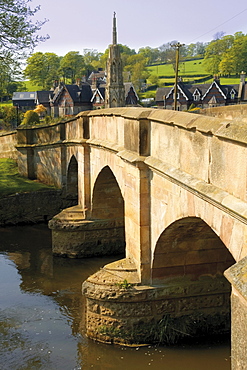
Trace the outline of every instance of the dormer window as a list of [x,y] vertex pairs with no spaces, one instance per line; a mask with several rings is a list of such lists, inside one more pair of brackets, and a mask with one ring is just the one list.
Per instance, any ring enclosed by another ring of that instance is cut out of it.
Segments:
[[[178,91],[177,96],[177,100],[178,100],[180,95]],[[173,94],[173,99],[175,99],[175,94]]]
[[235,92],[233,88],[230,92],[230,96],[231,100],[234,100],[235,98]]
[[193,100],[195,101],[199,101],[200,99],[200,92],[196,89],[193,94]]

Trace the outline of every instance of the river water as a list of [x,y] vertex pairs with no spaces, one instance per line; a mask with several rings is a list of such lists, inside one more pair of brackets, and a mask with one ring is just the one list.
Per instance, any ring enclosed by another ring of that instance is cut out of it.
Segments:
[[160,369],[165,370],[230,370],[230,345],[228,337],[224,343],[212,342],[195,345],[186,345],[174,347],[154,346],[131,348],[99,344],[87,339],[83,322],[84,302],[81,292],[81,284],[87,277],[95,272],[102,266],[117,258],[69,259],[53,257],[51,251],[51,235],[47,225],[36,225],[32,226],[20,226],[0,228],[0,370],[27,370],[31,369],[60,370],[87,369],[102,370],[109,369],[126,370]]

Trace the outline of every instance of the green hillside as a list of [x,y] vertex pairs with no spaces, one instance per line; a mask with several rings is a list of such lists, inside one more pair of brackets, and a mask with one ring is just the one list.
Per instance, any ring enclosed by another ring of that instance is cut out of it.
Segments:
[[[179,71],[178,76],[182,78],[184,82],[199,83],[210,83],[213,79],[211,75],[206,71],[204,66],[203,59],[198,59],[196,60],[186,61],[182,61],[179,65]],[[169,86],[174,84],[175,80],[175,73],[172,64],[163,64],[161,65],[149,66],[148,69],[151,75],[155,75],[159,77],[159,86]],[[239,83],[239,77],[233,77],[227,78],[225,77],[220,79],[222,84],[228,84],[226,83],[232,84]]]
[[28,81],[24,81],[24,83],[26,87],[27,91],[38,91],[42,90],[42,87],[41,86],[32,84],[31,82],[27,80]]

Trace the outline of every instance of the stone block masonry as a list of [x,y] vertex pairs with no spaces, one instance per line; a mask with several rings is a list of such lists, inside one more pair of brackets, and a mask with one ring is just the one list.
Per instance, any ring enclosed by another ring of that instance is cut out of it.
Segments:
[[230,331],[229,306],[230,289],[224,277],[211,278],[205,277],[195,281],[184,278],[179,278],[168,281],[161,286],[142,286],[138,281],[137,272],[130,260],[126,259],[105,266],[102,270],[92,276],[83,283],[83,292],[86,297],[87,306],[86,311],[86,324],[88,337],[106,343],[133,345],[152,343],[172,344],[185,339],[189,340],[204,336],[225,334]]

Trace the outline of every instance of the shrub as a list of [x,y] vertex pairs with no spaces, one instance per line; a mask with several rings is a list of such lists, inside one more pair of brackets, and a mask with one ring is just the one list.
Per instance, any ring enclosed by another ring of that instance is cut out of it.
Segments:
[[22,125],[28,125],[39,124],[40,122],[39,115],[35,112],[33,110],[29,110],[25,112],[23,122],[22,120]]
[[[18,125],[22,118],[23,113],[15,107],[14,106],[0,105],[0,127],[3,129],[10,129],[15,127]],[[17,116],[18,114],[18,118]]]

